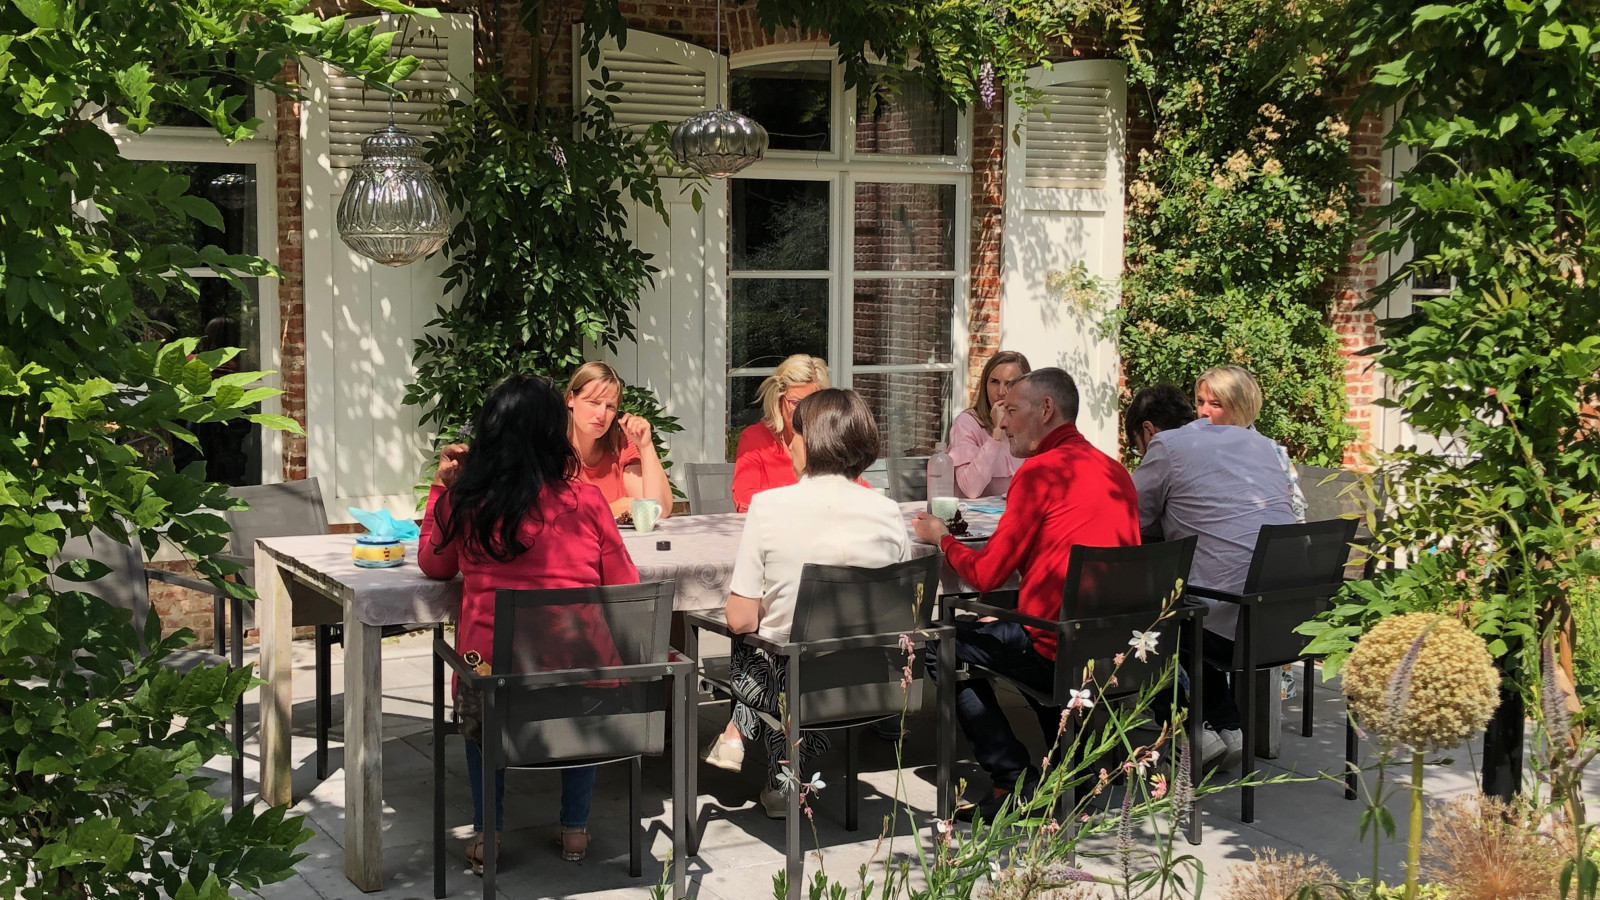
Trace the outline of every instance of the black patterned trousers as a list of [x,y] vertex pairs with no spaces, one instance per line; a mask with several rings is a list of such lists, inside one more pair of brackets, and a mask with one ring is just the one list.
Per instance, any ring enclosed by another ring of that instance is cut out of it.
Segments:
[[[765,651],[738,642],[733,645],[730,663],[730,678],[735,700],[733,707],[733,721],[746,740],[761,743],[768,755],[768,788],[778,788],[782,782],[780,776],[790,754],[782,727],[781,697],[787,686],[787,670],[783,661],[775,659]],[[794,778],[805,782],[811,774],[805,771],[806,762],[826,751],[829,745],[826,735],[816,731],[802,732],[799,757],[789,768]]]

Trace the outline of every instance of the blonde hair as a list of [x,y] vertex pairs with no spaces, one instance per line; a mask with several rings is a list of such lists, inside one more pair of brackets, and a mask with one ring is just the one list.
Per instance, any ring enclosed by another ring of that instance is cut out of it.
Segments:
[[988,395],[987,384],[994,369],[1002,365],[1013,364],[1018,365],[1023,375],[1030,374],[1032,370],[1027,358],[1022,353],[1014,351],[1000,351],[993,355],[985,365],[980,376],[975,403],[972,408],[974,414],[985,430],[992,430],[994,426],[992,407]]
[[796,354],[788,357],[779,364],[772,375],[768,376],[760,385],[757,398],[763,409],[762,422],[776,435],[780,435],[785,431],[781,406],[784,393],[791,387],[798,385],[815,384],[819,390],[831,387],[827,366],[822,359],[805,354]]
[[601,440],[611,451],[620,453],[625,445],[625,437],[620,426],[621,411],[620,406],[625,385],[616,371],[606,363],[598,361],[591,361],[583,364],[573,373],[566,388],[565,400],[575,399],[591,384],[596,382],[615,386],[618,392],[619,410],[610,427]]
[[1201,385],[1205,385],[1234,419],[1232,424],[1242,427],[1252,427],[1263,405],[1263,394],[1258,383],[1248,370],[1238,366],[1229,365],[1208,369],[1197,378],[1194,389],[1197,394]]

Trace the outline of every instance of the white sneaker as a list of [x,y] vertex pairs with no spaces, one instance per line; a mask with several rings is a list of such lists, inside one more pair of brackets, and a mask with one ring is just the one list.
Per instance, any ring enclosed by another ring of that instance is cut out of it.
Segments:
[[718,735],[708,748],[703,757],[704,761],[717,768],[736,773],[741,771],[744,757],[744,747],[742,741],[729,741]]
[[1226,752],[1219,766],[1223,768],[1231,768],[1239,764],[1242,759],[1244,742],[1241,729],[1223,729],[1218,732],[1226,748]]
[[1228,749],[1226,742],[1217,732],[1209,727],[1202,728],[1200,743],[1200,752],[1202,768],[1211,768],[1227,755]]
[[788,791],[782,789],[764,788],[760,793],[760,802],[767,816],[773,819],[785,819],[787,815],[789,796]]

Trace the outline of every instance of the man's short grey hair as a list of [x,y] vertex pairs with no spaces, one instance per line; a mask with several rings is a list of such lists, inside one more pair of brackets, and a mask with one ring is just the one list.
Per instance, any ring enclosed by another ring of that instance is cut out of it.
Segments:
[[1018,384],[1029,384],[1038,397],[1050,397],[1064,422],[1070,424],[1075,424],[1079,409],[1079,392],[1074,380],[1068,373],[1058,367],[1050,367],[1035,370],[1019,379]]

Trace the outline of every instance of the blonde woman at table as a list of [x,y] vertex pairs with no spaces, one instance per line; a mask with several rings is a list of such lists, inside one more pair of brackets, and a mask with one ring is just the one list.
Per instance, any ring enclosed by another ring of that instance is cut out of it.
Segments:
[[735,455],[735,467],[732,488],[736,511],[747,512],[753,496],[765,490],[795,484],[802,468],[793,458],[794,433],[791,426],[792,416],[798,404],[807,397],[830,386],[828,369],[823,359],[803,354],[796,354],[785,359],[760,385],[758,395],[763,411],[762,420],[745,428],[740,434]]
[[1012,476],[1024,461],[1011,454],[1005,433],[1000,427],[1000,413],[1012,384],[1032,369],[1024,354],[1013,351],[1000,351],[992,356],[983,369],[976,401],[973,406],[958,416],[952,423],[947,444],[949,454],[954,461],[957,491],[964,497],[999,496],[1006,494]]
[[[491,662],[496,589],[555,589],[639,583],[638,571],[624,546],[608,503],[598,488],[575,479],[578,457],[566,437],[569,421],[561,393],[545,378],[516,374],[492,389],[476,422],[472,446],[454,445],[444,448],[421,528],[418,566],[431,579],[465,576],[455,646],[471,664]],[[553,607],[543,630],[548,644],[541,661],[551,668],[617,665],[621,661],[598,606]],[[455,703],[466,745],[467,768],[472,791],[475,835],[464,852],[475,873],[483,871],[481,699],[456,685]],[[588,847],[587,821],[596,770],[592,766],[563,769],[559,818],[561,851],[567,860],[582,860]],[[503,829],[503,771],[497,773],[494,802],[497,830]]]
[[[803,566],[809,563],[876,568],[902,561],[909,552],[909,539],[902,513],[895,502],[854,481],[879,454],[879,431],[866,402],[854,391],[830,389],[814,393],[796,406],[792,421],[806,474],[795,484],[768,490],[752,498],[731,579],[725,619],[734,634],[758,632],[768,640],[788,641]],[[779,716],[779,700],[786,686],[786,666],[763,651],[737,641],[732,647],[730,679],[735,695],[732,732],[767,748],[768,777],[759,799],[768,817],[781,818],[786,814],[787,799],[779,762],[789,756],[783,731],[769,724]],[[797,774],[828,745],[821,732],[805,732],[789,768]],[[730,742],[727,731],[713,742],[712,754]],[[742,759],[742,739],[736,748]]]
[[624,384],[616,371],[604,362],[591,361],[575,370],[567,386],[565,400],[570,419],[569,439],[580,461],[576,479],[600,488],[615,517],[631,512],[632,499],[655,499],[660,506],[659,518],[671,515],[673,500],[671,487],[651,437],[651,426],[645,418],[619,411]]
[[[1195,384],[1195,405],[1198,416],[1209,420],[1212,425],[1226,426],[1230,425],[1254,430],[1254,423],[1264,403],[1264,396],[1259,384],[1249,371],[1239,366],[1228,365],[1209,369],[1200,375]],[[1307,508],[1306,500],[1299,484],[1297,471],[1282,444],[1275,444],[1279,463],[1288,480],[1290,491],[1290,503],[1298,522],[1304,522]]]

